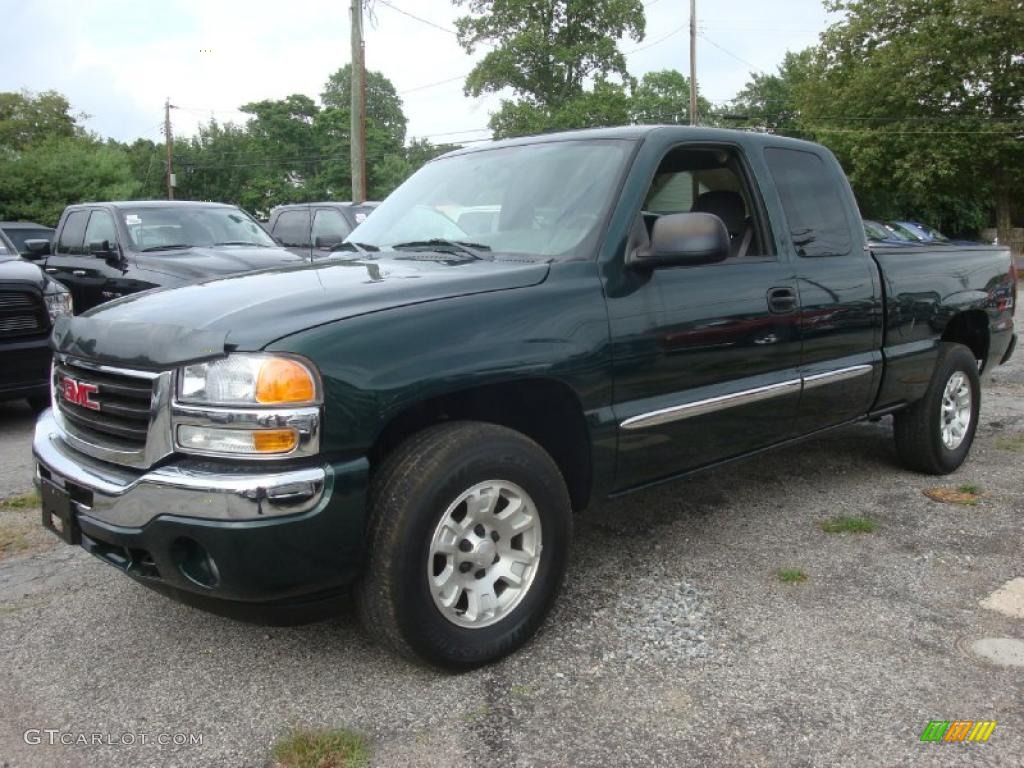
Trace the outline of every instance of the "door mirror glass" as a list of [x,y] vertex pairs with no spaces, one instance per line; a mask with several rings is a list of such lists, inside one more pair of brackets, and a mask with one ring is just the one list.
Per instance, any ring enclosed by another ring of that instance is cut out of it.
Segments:
[[677,213],[659,216],[653,225],[649,245],[637,249],[629,259],[629,265],[638,268],[653,268],[675,266],[692,266],[716,263],[724,260],[729,256],[731,243],[725,223],[716,215],[707,213]]
[[118,259],[119,255],[115,246],[108,240],[101,240],[103,241],[90,242],[88,246],[88,250],[91,255],[98,258],[102,258],[109,261]]
[[47,239],[29,239],[25,241],[25,250],[24,256],[29,259],[35,260],[44,258],[50,254],[51,250],[51,241]]

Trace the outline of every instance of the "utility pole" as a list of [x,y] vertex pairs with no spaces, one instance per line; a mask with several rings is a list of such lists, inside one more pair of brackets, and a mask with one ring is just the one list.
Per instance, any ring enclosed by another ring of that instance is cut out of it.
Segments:
[[165,115],[164,128],[166,152],[166,170],[167,192],[168,200],[174,200],[174,195],[175,178],[173,171],[173,140],[171,123],[170,118],[170,109],[173,107],[168,98],[165,102]]
[[696,47],[697,26],[696,19],[696,0],[690,0],[690,109],[690,125],[695,127],[698,123],[697,86]]
[[351,92],[351,160],[352,202],[357,203],[365,202],[366,197],[366,163],[365,122],[366,118],[365,97],[365,48],[363,38],[362,11],[362,0],[351,0],[351,69],[352,73]]

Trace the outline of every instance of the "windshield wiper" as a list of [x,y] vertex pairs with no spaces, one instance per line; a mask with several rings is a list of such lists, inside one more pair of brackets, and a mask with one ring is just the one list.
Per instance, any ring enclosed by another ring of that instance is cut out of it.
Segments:
[[407,248],[411,249],[424,248],[429,248],[436,249],[441,246],[456,250],[468,255],[476,259],[481,260],[487,258],[480,253],[483,251],[489,252],[492,248],[483,244],[461,241],[450,240],[441,238],[433,238],[425,240],[404,242],[391,245],[396,249]]
[[343,250],[349,250],[357,252],[365,256],[370,256],[372,251],[379,251],[379,247],[369,244],[360,243],[353,241],[344,241],[332,246],[329,250],[332,252]]
[[191,248],[192,246],[188,244],[167,244],[169,245],[150,246],[141,250],[141,252],[149,252],[166,250]]

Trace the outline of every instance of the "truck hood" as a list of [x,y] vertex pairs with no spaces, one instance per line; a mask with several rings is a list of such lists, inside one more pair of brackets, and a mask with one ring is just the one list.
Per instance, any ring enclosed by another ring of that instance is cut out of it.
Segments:
[[222,355],[226,349],[259,350],[276,339],[319,325],[392,308],[479,293],[525,287],[542,283],[550,270],[547,263],[502,260],[465,262],[423,259],[421,254],[410,254],[406,257],[321,262],[208,280],[172,289],[160,289],[115,300],[77,317],[60,319],[55,327],[53,340],[56,350],[83,358],[153,369]]
[[187,249],[138,253],[134,256],[137,266],[142,269],[181,279],[188,282],[204,278],[233,274],[264,269],[280,265],[308,263],[308,259],[277,247],[220,246],[216,247],[194,247]]

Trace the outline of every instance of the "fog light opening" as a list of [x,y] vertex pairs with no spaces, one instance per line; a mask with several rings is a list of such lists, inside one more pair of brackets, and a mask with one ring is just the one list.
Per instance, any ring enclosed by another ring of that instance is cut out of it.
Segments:
[[219,574],[216,564],[205,549],[198,542],[186,537],[177,538],[171,548],[171,555],[179,570],[190,581],[204,588],[215,588],[219,583]]

